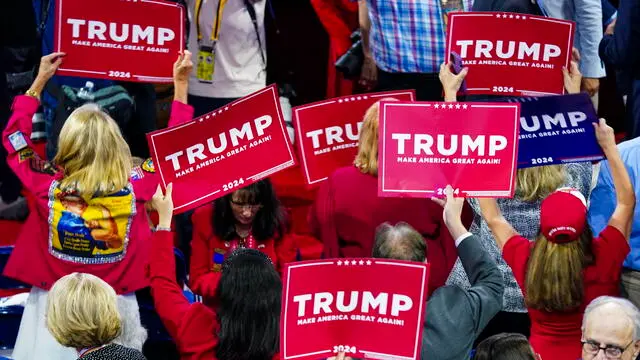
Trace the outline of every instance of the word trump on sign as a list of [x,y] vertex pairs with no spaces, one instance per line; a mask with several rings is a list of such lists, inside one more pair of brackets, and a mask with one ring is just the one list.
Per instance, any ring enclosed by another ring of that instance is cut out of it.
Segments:
[[282,114],[276,85],[272,85],[266,88],[185,124],[149,133],[147,137],[153,158],[163,186],[173,182],[173,197],[176,213],[183,212],[211,201],[296,164]]
[[[153,45],[157,43],[153,39],[156,39],[158,45],[163,45],[167,42],[175,39],[175,32],[167,28],[156,28],[152,26],[143,27],[136,24],[120,24],[111,22],[107,27],[106,23],[99,21],[68,18],[66,22],[72,26],[72,38],[85,38],[91,40],[95,39],[104,40],[109,40],[121,43],[129,41],[135,44],[139,43],[144,40],[149,45]],[[87,35],[82,37],[80,29],[87,31],[82,33]],[[129,31],[131,25],[131,37]],[[86,23],[86,29],[83,27]]]
[[542,47],[542,61],[548,62],[551,59],[561,56],[561,49],[557,45],[534,43],[530,45],[525,42],[517,42],[517,53],[516,50],[516,41],[509,41],[507,49],[504,49],[505,42],[501,40],[496,41],[494,47],[494,42],[489,40],[459,40],[455,42],[460,48],[460,56],[464,59],[468,57],[468,48],[472,45],[473,53],[475,58],[492,58],[495,56],[504,59],[508,59],[515,58],[519,60],[523,60],[529,58],[538,62],[541,58],[541,45]]
[[488,12],[451,12],[449,16],[446,57],[459,58],[462,66],[470,68],[465,80],[466,84],[465,92],[469,94],[491,94],[520,96],[525,95],[551,95],[564,93],[562,68],[570,66],[575,25],[573,22],[523,14]]
[[596,140],[595,131],[592,124],[598,122],[598,117],[590,99],[586,93],[572,95],[543,97],[534,99],[523,99],[521,106],[518,167],[522,168],[545,165],[560,164],[571,162],[581,162],[596,161],[604,158],[602,151]]
[[360,133],[363,125],[363,119],[368,108],[382,99],[387,98],[413,101],[415,96],[414,91],[398,91],[345,96],[293,108],[293,119],[297,133],[299,156],[306,182],[310,186],[318,185],[329,177],[332,172],[341,167],[348,166],[352,163],[356,155],[359,144]]
[[[265,130],[273,123],[272,117],[268,115],[264,115],[250,122],[246,122],[239,128],[232,128],[229,130],[218,134],[218,144],[216,144],[213,137],[206,139],[206,143],[199,143],[189,146],[185,150],[181,150],[165,156],[165,160],[170,160],[174,170],[181,170],[180,158],[186,157],[187,162],[190,166],[194,164],[199,160],[207,160],[210,156],[214,156],[225,152],[229,146],[227,139],[229,139],[232,148],[239,147],[241,140],[250,141],[257,137],[261,137],[265,134]],[[227,156],[233,155],[228,151]],[[204,154],[206,149],[209,155]]]
[[[432,149],[434,142],[434,136],[427,134],[406,134],[392,133],[391,138],[397,141],[397,152],[400,156],[405,154],[405,143],[408,141],[413,143],[412,152],[413,155],[433,155],[437,154],[447,156],[453,155],[459,152],[461,156],[469,156],[474,154],[478,156],[485,156],[485,148],[488,148],[487,156],[495,156],[497,151],[506,149],[507,144],[507,140],[504,136],[494,135],[487,136],[481,135],[474,137],[467,135],[460,136],[456,135],[446,136],[442,134],[436,135],[436,154]],[[448,148],[446,144],[447,139],[449,143]]]
[[[379,315],[387,315],[388,311],[393,316],[398,316],[401,311],[407,311],[412,308],[413,302],[409,296],[397,294],[380,293],[376,295],[369,291],[365,291],[361,293],[357,291],[351,291],[348,304],[345,304],[345,291],[338,291],[335,296],[331,293],[327,292],[323,292],[312,294],[295,295],[292,301],[298,304],[298,316],[303,317],[307,315],[306,308],[306,302],[312,300],[313,315],[318,315],[322,313],[329,314],[335,312],[350,313],[358,308],[360,313],[367,314],[376,310]],[[391,307],[388,310],[389,299],[391,297]]]
[[447,184],[451,184],[456,192],[468,196],[484,196],[507,197],[512,195],[514,190],[519,124],[519,104],[459,103],[454,106],[437,103],[381,102],[379,136],[381,150],[378,154],[379,172],[379,196],[394,197],[422,197],[441,196]]
[[56,0],[55,43],[54,50],[66,53],[65,61],[58,70],[58,74],[77,77],[101,78],[137,82],[167,83],[172,81],[172,69],[178,53],[184,49],[184,8],[176,3],[162,0],[141,0],[133,1],[111,0],[92,1],[78,0]]
[[[419,359],[429,272],[429,264],[378,259],[341,260],[337,259],[300,262],[285,265],[283,276],[283,291],[281,325],[281,343],[280,356],[286,359],[314,359],[330,357],[338,352],[346,352],[349,356],[359,358],[388,358]],[[399,277],[404,281],[398,282]]]

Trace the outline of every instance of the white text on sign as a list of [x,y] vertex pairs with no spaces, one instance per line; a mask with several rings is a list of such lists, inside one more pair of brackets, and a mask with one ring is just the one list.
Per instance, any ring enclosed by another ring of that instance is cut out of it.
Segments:
[[[446,156],[450,156],[456,154],[459,147],[462,156],[468,156],[475,152],[479,156],[485,156],[488,148],[488,156],[495,156],[498,151],[503,150],[507,147],[507,141],[506,137],[498,135],[489,135],[491,136],[479,135],[475,137],[468,135],[463,135],[460,137],[457,135],[450,135],[450,139],[441,134],[436,135],[436,150],[439,155]],[[412,155],[434,155],[432,148],[434,144],[434,136],[426,134],[392,133],[391,138],[397,141],[397,153],[401,155],[405,154],[405,142],[413,140],[413,144]],[[449,147],[447,148],[445,143],[448,139]]]
[[[298,316],[302,317],[306,316],[306,302],[313,299],[313,315],[318,315],[322,312],[328,314],[333,313],[334,309],[338,312],[345,313],[354,312],[360,304],[360,313],[368,313],[376,309],[380,315],[386,315],[388,311],[389,294],[382,292],[375,296],[370,291],[363,291],[360,298],[360,291],[351,291],[348,305],[345,304],[345,291],[338,291],[335,295],[335,305],[334,302],[334,294],[327,292],[321,292],[313,294],[294,295],[293,301],[298,303]],[[391,294],[391,303],[390,316],[398,316],[401,311],[407,311],[412,308],[413,302],[410,297],[400,294]]]
[[[508,41],[508,48],[504,50],[504,41],[500,40],[496,41],[496,46],[491,40],[457,40],[456,45],[461,47],[460,51],[460,55],[463,59],[468,57],[479,58],[493,58],[495,53],[498,58],[507,59],[513,58],[516,51],[516,41]],[[548,62],[552,58],[560,56],[561,50],[559,46],[551,44],[546,44],[534,43],[530,45],[523,41],[517,43],[517,59],[522,60],[530,56],[532,60],[536,61],[540,60],[541,50],[542,47],[542,57],[543,61]],[[469,56],[468,48],[472,46],[473,56]]]
[[[86,38],[90,40],[96,39],[104,41],[107,40],[106,33],[111,41],[122,43],[128,41],[131,36],[130,42],[136,44],[144,40],[149,45],[163,45],[167,42],[175,39],[175,34],[173,30],[161,27],[156,28],[152,26],[148,26],[143,29],[140,25],[134,24],[133,25],[112,23],[107,24],[100,21],[68,18],[66,23],[72,25],[72,38]],[[81,30],[86,24],[86,37],[81,35]],[[129,32],[131,27],[131,35]]]

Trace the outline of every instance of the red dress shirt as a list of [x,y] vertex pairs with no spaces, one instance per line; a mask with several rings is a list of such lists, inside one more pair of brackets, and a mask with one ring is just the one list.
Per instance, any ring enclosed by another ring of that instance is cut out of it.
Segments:
[[[215,291],[221,275],[221,261],[213,258],[218,254],[216,259],[223,259],[230,250],[231,244],[217,237],[214,233],[212,224],[213,206],[207,205],[197,209],[192,216],[193,228],[192,250],[190,266],[190,286],[193,292],[204,297],[205,303],[210,304],[215,295]],[[284,264],[295,261],[296,251],[293,238],[288,234],[279,239],[269,239],[257,242],[257,249],[270,257],[277,270],[281,272]]]
[[[592,241],[592,250],[595,257],[595,263],[584,269],[584,295],[583,304],[576,310],[563,313],[551,313],[531,308],[527,309],[532,322],[530,342],[535,351],[541,355],[542,359],[567,360],[573,360],[581,358],[581,327],[583,314],[586,306],[597,297],[606,295],[613,296],[619,296],[619,287],[622,264],[630,250],[629,244],[622,233],[612,226],[608,226]],[[503,250],[503,257],[512,269],[516,280],[525,296],[525,283],[528,261],[534,243],[518,235],[509,239]]]
[[[18,238],[11,256],[4,270],[5,276],[48,290],[59,278],[74,272],[89,273],[99,277],[111,285],[118,294],[129,293],[148,286],[149,282],[145,275],[145,268],[148,263],[148,249],[151,233],[144,205],[153,195],[158,183],[157,175],[151,172],[139,173],[136,179],[130,179],[136,204],[130,204],[135,210],[128,233],[128,241],[123,259],[111,263],[91,264],[64,260],[53,255],[49,248],[50,227],[49,222],[53,217],[50,199],[53,195],[52,183],[63,178],[62,170],[55,173],[36,170],[45,164],[35,152],[31,153],[31,158],[26,158],[24,150],[16,151],[9,140],[10,135],[20,131],[27,143],[27,148],[34,149],[30,139],[32,128],[32,118],[39,105],[38,99],[27,96],[17,96],[14,101],[12,115],[3,133],[2,141],[8,152],[7,162],[29,192],[33,195],[31,210]],[[172,106],[170,126],[191,120],[193,116],[193,107],[175,101]]]

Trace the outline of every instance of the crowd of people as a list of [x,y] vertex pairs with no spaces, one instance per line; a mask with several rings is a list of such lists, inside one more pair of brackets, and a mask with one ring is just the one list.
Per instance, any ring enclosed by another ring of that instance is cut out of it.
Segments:
[[[311,0],[331,38],[331,63],[351,47],[348,37],[359,24],[362,38],[363,61],[360,78],[354,82],[334,73],[328,78],[328,95],[335,96],[355,91],[415,89],[419,100],[456,102],[469,68],[456,73],[443,57],[447,16],[452,11],[509,11],[576,20],[577,29],[573,62],[562,73],[567,94],[587,92],[598,107],[599,78],[605,75],[605,64],[616,71],[627,100],[626,134],[629,140],[617,145],[613,128],[603,119],[593,124],[596,140],[607,159],[595,164],[583,162],[518,169],[514,198],[460,198],[448,185],[442,198],[378,198],[379,104],[372,105],[364,115],[354,164],[338,169],[315,190],[304,186],[300,167],[294,167],[241,188],[189,212],[174,216],[171,183],[162,191],[152,161],[138,158],[117,119],[93,103],[78,107],[66,117],[55,141],[55,152],[48,157],[34,139],[35,118],[47,88],[67,55],[56,51],[42,55],[36,75],[23,95],[17,95],[1,137],[8,165],[27,195],[28,215],[2,275],[30,286],[12,359],[154,359],[143,346],[148,335],[141,319],[140,293],[150,289],[154,308],[181,359],[279,359],[283,265],[304,259],[373,257],[431,264],[421,349],[421,359],[544,360],[636,359],[640,354],[640,230],[639,187],[638,130],[640,107],[640,3],[636,0],[621,0],[617,13],[608,1],[531,0],[418,2],[411,0]],[[189,1],[189,48],[179,54],[173,69],[173,100],[167,126],[176,126],[266,86],[267,59],[264,18],[270,7],[266,0]],[[203,47],[217,46],[214,72],[208,80],[195,74]],[[180,276],[175,252],[185,253],[188,276]],[[184,295],[187,288],[197,295],[196,302]],[[346,359],[350,354],[336,353],[335,359]]]

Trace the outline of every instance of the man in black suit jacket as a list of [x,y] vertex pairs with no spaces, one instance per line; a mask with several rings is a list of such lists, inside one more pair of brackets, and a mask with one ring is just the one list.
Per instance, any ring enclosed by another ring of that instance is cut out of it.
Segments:
[[[456,244],[460,258],[472,285],[470,289],[465,290],[457,286],[443,286],[436,290],[428,300],[423,331],[421,359],[434,360],[457,360],[468,359],[475,340],[490,320],[501,310],[504,286],[502,275],[495,263],[481,245],[480,241],[465,228],[461,220],[461,214],[464,202],[464,198],[453,198],[451,187],[447,187],[447,200],[433,199],[444,206],[444,216],[445,222]],[[384,258],[422,262],[426,261],[426,245],[420,234],[405,223],[400,223],[395,226],[384,224],[380,226],[376,234],[373,257]]]

